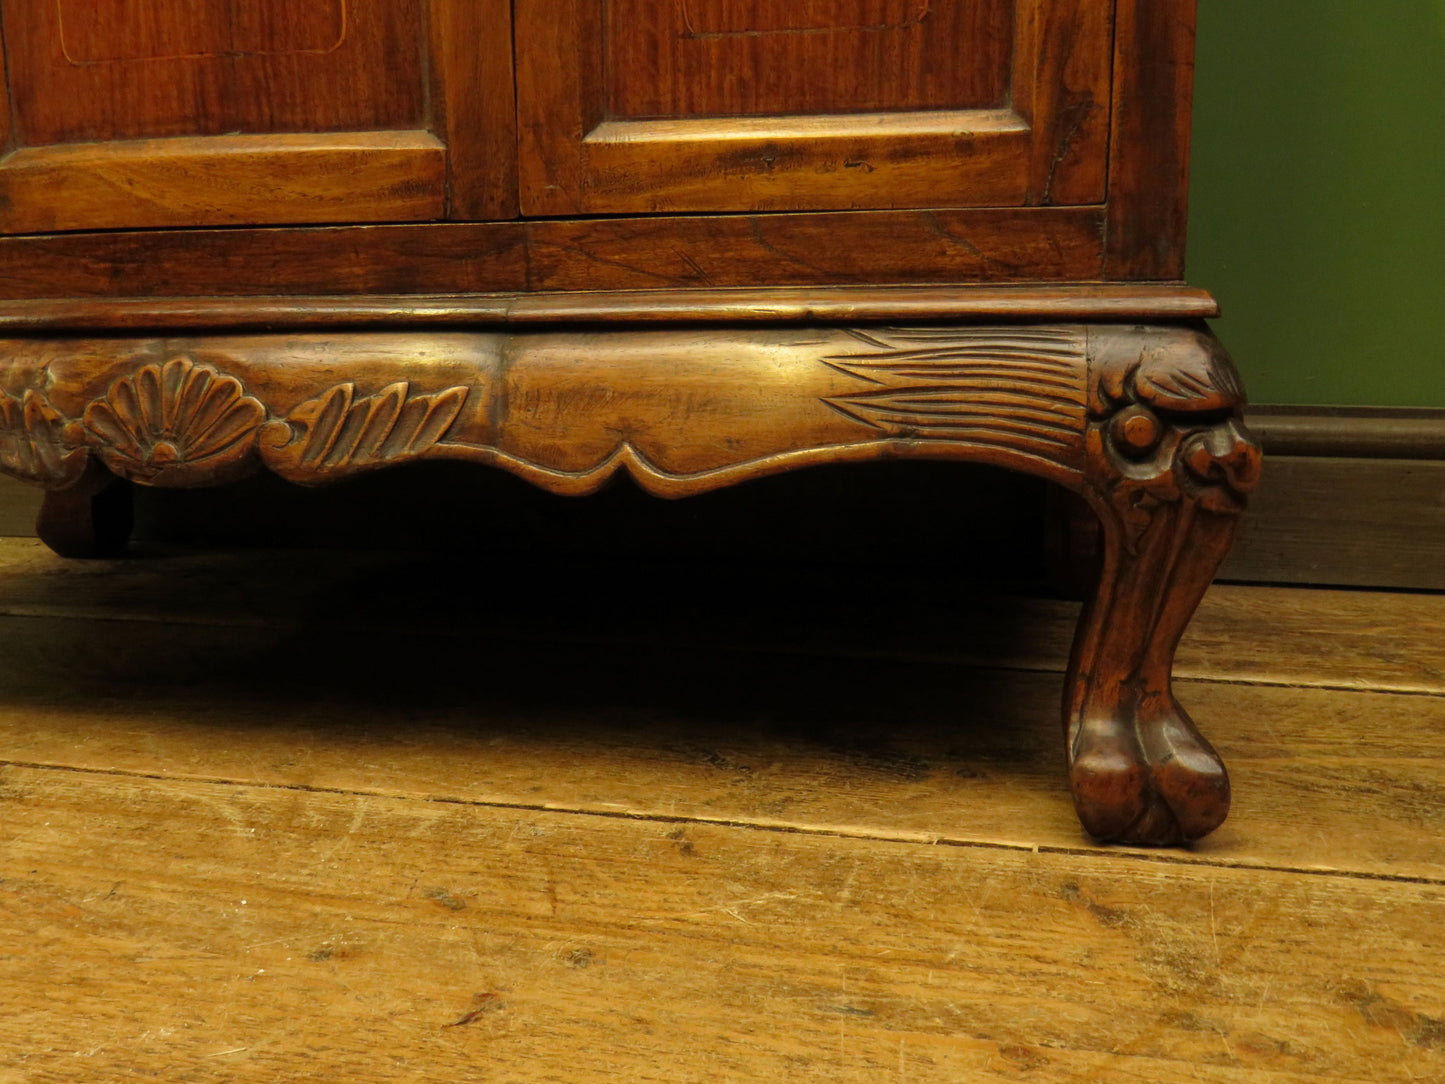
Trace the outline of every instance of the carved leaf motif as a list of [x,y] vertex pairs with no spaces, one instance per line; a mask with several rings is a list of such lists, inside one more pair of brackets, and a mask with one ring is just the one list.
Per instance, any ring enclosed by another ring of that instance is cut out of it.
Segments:
[[1102,417],[1129,403],[1141,403],[1164,413],[1192,414],[1233,411],[1245,405],[1245,397],[1237,371],[1221,343],[1201,333],[1196,339],[1196,349],[1180,349],[1176,346],[1157,346],[1142,350],[1138,358],[1126,365],[1117,365],[1099,374],[1098,396],[1092,404],[1095,417]]
[[1082,334],[1071,329],[1033,328],[945,328],[885,329],[852,335],[871,348],[868,353],[840,355],[824,359],[833,368],[872,386],[823,399],[830,408],[893,438],[962,441],[1014,448],[1063,462],[1074,462],[1086,423]]
[[1221,363],[1222,347],[1215,350],[1186,352],[1182,357],[1176,352],[1166,364],[1142,363],[1136,377],[1135,384],[1139,400],[1166,411],[1201,411],[1234,409],[1242,404],[1244,396],[1238,376],[1232,365]]
[[455,387],[436,394],[410,396],[408,382],[396,382],[374,396],[357,398],[354,383],[341,384],[295,408],[285,419],[266,424],[260,438],[262,456],[269,468],[294,481],[314,484],[413,458],[439,444],[458,416],[470,393],[467,387]]
[[29,388],[19,400],[0,389],[0,470],[24,481],[54,489],[63,489],[77,481],[85,469],[89,455],[86,449],[75,446],[65,439],[65,421],[43,394]]
[[239,380],[183,356],[162,364],[154,363],[114,382],[106,396],[91,403],[84,413],[84,432],[106,465],[119,476],[149,484],[172,486],[226,481],[249,469],[256,434],[267,414],[264,405],[246,393]]

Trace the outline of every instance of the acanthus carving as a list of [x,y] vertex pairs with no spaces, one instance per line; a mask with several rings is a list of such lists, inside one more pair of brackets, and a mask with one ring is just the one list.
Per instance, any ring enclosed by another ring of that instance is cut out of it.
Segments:
[[1206,511],[1230,515],[1241,513],[1260,476],[1260,450],[1239,417],[1244,400],[1237,373],[1222,349],[1212,342],[1207,349],[1147,349],[1129,362],[1103,368],[1089,397],[1091,474],[1095,486],[1104,492],[1121,515],[1133,542],[1147,528],[1158,505],[1187,499]]
[[56,490],[66,489],[77,482],[84,473],[89,461],[89,452],[67,436],[65,420],[42,392],[29,387],[18,399],[0,388],[0,470],[22,480]]
[[356,398],[354,383],[341,384],[293,409],[285,419],[267,422],[260,434],[260,450],[266,465],[278,474],[297,483],[315,483],[416,458],[438,445],[456,420],[468,398],[469,388],[458,386],[438,393],[411,396],[408,382],[394,383],[375,396]]
[[[1173,696],[1170,681],[1175,645],[1228,548],[1247,495],[1259,481],[1259,450],[1240,420],[1243,395],[1230,359],[1205,330],[1179,324],[818,329],[801,342],[792,334],[738,332],[741,350],[711,371],[691,369],[691,346],[717,347],[700,333],[633,333],[595,366],[562,364],[556,336],[520,337],[505,348],[480,338],[439,365],[373,359],[368,342],[311,342],[286,340],[284,362],[272,342],[234,355],[197,347],[170,357],[98,353],[99,373],[66,358],[63,379],[46,370],[53,355],[40,348],[8,370],[0,399],[0,470],[67,492],[68,508],[95,516],[96,461],[128,478],[154,485],[209,485],[264,467],[296,483],[318,484],[409,460],[442,457],[500,467],[556,493],[589,494],[623,470],[653,493],[679,497],[807,464],[908,456],[974,460],[1034,473],[1080,490],[1099,514],[1103,528],[1097,598],[1085,611],[1070,668],[1066,708],[1071,785],[1083,824],[1099,839],[1158,844],[1201,838],[1224,821],[1231,795],[1225,766]],[[475,361],[467,384],[417,392],[402,375],[431,380]],[[369,395],[334,374],[380,371],[392,382]],[[688,379],[685,397],[657,376],[672,371]]]
[[185,355],[148,363],[113,381],[105,393],[89,402],[77,418],[64,416],[39,389],[28,388],[18,397],[0,388],[0,470],[24,481],[61,491],[81,480],[93,455],[118,477],[162,488],[217,484],[235,480],[264,466],[297,483],[317,484],[421,456],[440,445],[468,399],[468,387],[454,387],[435,394],[411,394],[407,381],[393,383],[374,396],[358,396],[354,383],[339,384],[278,418],[236,378],[212,364]]

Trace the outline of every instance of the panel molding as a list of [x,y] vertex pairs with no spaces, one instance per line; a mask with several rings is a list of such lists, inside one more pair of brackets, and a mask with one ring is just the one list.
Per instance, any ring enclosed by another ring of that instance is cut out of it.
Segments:
[[950,210],[682,217],[273,229],[133,231],[0,238],[0,299],[155,297],[309,295],[465,294],[494,292],[815,286],[1051,284],[1100,282],[1103,211],[1096,208],[1026,208],[1009,210]]
[[18,149],[0,160],[0,232],[19,234],[109,229],[343,222],[415,221],[441,218],[445,209],[446,147],[427,131],[234,135],[53,145]]
[[516,5],[518,52],[520,163],[523,211],[531,216],[719,211],[727,212],[971,206],[1084,205],[1103,200],[1112,6],[1095,0],[1018,0],[1015,34],[1014,88],[1017,110],[977,109],[819,115],[631,120],[607,116],[603,65],[594,45],[602,39],[598,0],[522,0]]
[[1218,315],[1218,304],[1206,291],[1184,286],[1062,286],[1049,287],[925,286],[651,290],[596,292],[491,293],[466,296],[283,296],[240,298],[129,298],[0,302],[0,331],[12,333],[223,328],[237,331],[327,327],[409,328],[418,327],[583,324],[768,323],[981,320],[1132,320],[1152,322],[1205,319]]

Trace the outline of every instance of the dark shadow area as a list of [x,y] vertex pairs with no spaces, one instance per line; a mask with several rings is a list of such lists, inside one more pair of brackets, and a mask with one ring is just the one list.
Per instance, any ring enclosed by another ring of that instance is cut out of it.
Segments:
[[[121,720],[176,710],[202,719],[212,704],[221,729],[291,730],[337,742],[479,747],[492,740],[563,744],[583,757],[629,746],[714,766],[742,778],[777,759],[807,753],[842,771],[897,780],[1059,773],[1059,674],[999,672],[962,663],[982,644],[993,658],[1016,641],[1027,654],[1033,632],[1010,594],[1039,587],[1043,569],[1044,486],[1000,472],[922,463],[801,472],[679,502],[661,502],[624,483],[579,502],[553,497],[493,471],[426,467],[314,492],[260,482],[232,491],[142,492],[139,556],[83,574],[49,576],[32,601],[111,617],[48,622],[45,636],[12,655],[7,700],[50,699],[62,681],[69,697],[97,698]],[[304,548],[236,550],[262,544]]]

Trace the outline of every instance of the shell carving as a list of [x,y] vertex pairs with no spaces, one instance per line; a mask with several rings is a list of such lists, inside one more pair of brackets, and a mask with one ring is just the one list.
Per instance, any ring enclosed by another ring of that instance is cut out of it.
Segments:
[[41,392],[28,388],[20,399],[0,390],[0,471],[30,483],[42,485],[52,489],[64,489],[79,480],[88,463],[89,453],[84,447],[77,447],[66,440],[64,420]]
[[105,397],[94,401],[85,409],[83,425],[86,440],[97,447],[98,455],[114,473],[134,481],[159,486],[180,486],[231,481],[255,468],[255,438],[268,413],[257,399],[247,395],[238,379],[182,356],[163,363],[153,363],[115,382]]

